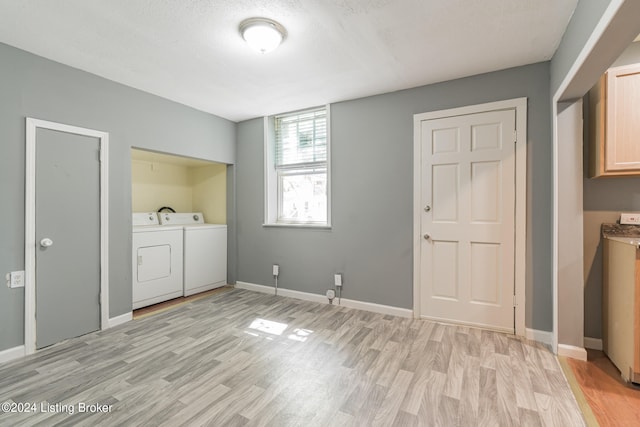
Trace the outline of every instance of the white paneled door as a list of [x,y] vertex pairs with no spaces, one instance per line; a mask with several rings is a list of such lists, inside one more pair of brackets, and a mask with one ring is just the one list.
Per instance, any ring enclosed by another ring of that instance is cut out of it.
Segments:
[[420,121],[421,179],[420,185],[422,207],[420,225],[422,236],[420,246],[420,312],[423,318],[473,325],[514,333],[515,193],[515,143],[516,113],[514,108],[426,120]]

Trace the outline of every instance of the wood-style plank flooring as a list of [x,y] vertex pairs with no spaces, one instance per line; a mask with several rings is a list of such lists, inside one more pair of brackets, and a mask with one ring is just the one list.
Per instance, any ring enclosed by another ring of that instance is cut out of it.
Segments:
[[567,359],[568,364],[572,370],[578,384],[600,427],[611,426],[640,426],[640,386],[633,385],[624,381],[618,370],[602,351],[588,350],[588,358],[586,362],[573,359]]
[[234,289],[230,284],[222,287],[210,290],[196,294],[184,297],[179,297],[166,301],[137,309],[133,311],[133,319],[137,320],[150,315],[156,314],[159,312],[164,311],[189,302],[207,297],[221,292],[225,292]]
[[[233,289],[110,329],[63,342],[23,359],[0,366],[0,402],[61,404],[75,412],[0,413],[0,425],[165,426],[191,425],[232,426],[413,426],[425,425],[458,426],[581,426],[584,422],[556,358],[543,346],[508,335],[471,328],[452,326]],[[111,405],[109,413],[78,413],[79,403]]]

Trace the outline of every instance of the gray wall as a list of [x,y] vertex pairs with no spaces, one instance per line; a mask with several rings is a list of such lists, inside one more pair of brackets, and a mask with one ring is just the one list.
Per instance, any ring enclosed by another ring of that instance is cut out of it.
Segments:
[[257,284],[272,285],[271,264],[281,264],[279,286],[286,288],[323,295],[332,284],[333,272],[344,273],[343,297],[404,308],[412,308],[412,292],[413,114],[520,97],[528,97],[528,127],[526,323],[528,327],[549,331],[552,327],[551,247],[551,137],[549,83],[549,62],[531,65],[393,93],[333,104],[331,108],[332,176],[332,230],[318,230],[263,227],[264,209],[263,122],[260,118],[238,124],[236,165],[238,280]]
[[228,239],[227,244],[227,283],[231,284],[235,284],[236,280],[237,266],[237,241],[236,237],[237,233],[236,214],[236,204],[235,165],[228,165],[227,168],[226,178],[227,210],[227,233]]
[[[614,223],[619,219],[621,212],[640,211],[640,177],[625,177],[588,179],[585,174],[583,185],[584,193],[584,242],[585,310],[584,324],[585,336],[595,338],[602,338],[602,246],[600,236],[600,227],[603,222]],[[640,43],[636,42],[630,45],[615,62],[612,66],[619,66],[640,63]],[[588,158],[588,122],[589,118],[587,105],[589,97],[585,97],[584,121],[585,137],[585,162]]]
[[640,63],[640,42],[634,42],[629,45],[622,53],[613,63],[610,67],[615,67],[628,65]]
[[[132,146],[228,163],[235,162],[235,124],[228,121],[45,59],[0,43],[0,199],[3,203],[3,214],[0,223],[0,275],[24,268],[25,116],[110,132],[110,238],[110,316],[114,317],[131,311],[131,184],[130,147]],[[0,289],[0,350],[22,345],[24,341],[24,289],[9,289],[3,285]]]

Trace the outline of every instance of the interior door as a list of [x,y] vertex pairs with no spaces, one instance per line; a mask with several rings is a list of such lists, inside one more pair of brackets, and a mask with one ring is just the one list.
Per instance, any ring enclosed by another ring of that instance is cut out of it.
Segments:
[[421,216],[421,274],[420,311],[423,317],[450,322],[474,325],[514,333],[515,193],[515,110],[501,110],[421,121],[420,127],[421,151],[421,197],[423,209]]
[[35,155],[35,233],[36,241],[35,282],[36,348],[42,348],[63,340],[85,334],[100,329],[100,303],[100,142],[98,138],[47,129],[38,128],[36,132]]

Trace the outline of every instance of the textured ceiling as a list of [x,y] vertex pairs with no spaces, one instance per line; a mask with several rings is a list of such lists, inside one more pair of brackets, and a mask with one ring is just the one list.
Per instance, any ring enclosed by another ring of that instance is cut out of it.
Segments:
[[[0,0],[0,41],[45,57],[234,121],[403,89],[551,59],[557,47],[578,0],[55,0]],[[288,37],[278,50],[265,55],[254,52],[245,44],[238,32],[238,25],[244,18],[262,16],[279,21],[288,30]]]

